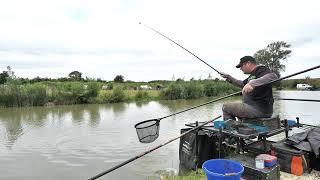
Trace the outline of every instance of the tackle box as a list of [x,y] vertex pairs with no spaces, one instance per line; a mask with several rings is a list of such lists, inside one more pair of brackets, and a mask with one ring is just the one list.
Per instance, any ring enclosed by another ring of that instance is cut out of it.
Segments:
[[277,162],[277,157],[267,154],[261,154],[259,155],[255,158],[263,159],[264,161],[264,166],[266,167],[270,167],[274,166]]
[[241,163],[244,167],[244,171],[241,178],[244,180],[279,180],[280,178],[280,166],[276,163],[274,166],[270,167],[266,167],[262,169],[256,168],[255,163],[255,156],[251,156],[248,154],[237,154],[231,157],[228,157],[228,159],[236,161]]

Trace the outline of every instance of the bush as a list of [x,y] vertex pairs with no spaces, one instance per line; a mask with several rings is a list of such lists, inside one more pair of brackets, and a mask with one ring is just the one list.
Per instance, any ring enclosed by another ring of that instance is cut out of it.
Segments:
[[124,91],[121,87],[115,87],[111,93],[108,92],[110,91],[101,91],[101,93],[99,95],[98,99],[101,99],[102,103],[115,103],[127,101],[125,100],[127,99]]
[[209,81],[205,83],[204,91],[205,95],[209,97],[213,96],[217,96],[230,94],[240,90],[241,89],[227,82],[221,81]]
[[168,86],[169,87],[161,91],[160,95],[162,99],[174,100],[175,99],[180,99],[184,98],[184,94],[183,90],[184,92],[183,86],[179,83],[174,83],[174,82],[172,83]]
[[210,81],[211,82],[207,82],[204,86],[204,92],[205,96],[209,97],[213,96],[217,96],[219,93],[217,90],[216,86],[216,82]]
[[204,93],[204,88],[202,84],[196,82],[196,81],[192,81],[187,84],[186,83],[185,90],[185,95],[184,95],[186,99],[194,99],[198,98],[203,97]]
[[89,82],[86,87],[83,95],[79,97],[80,102],[83,103],[89,103],[94,102],[94,100],[98,95],[100,88],[100,87],[99,83],[95,82]]
[[65,82],[61,83],[57,83],[55,87],[52,89],[52,93],[51,94],[50,99],[52,99],[55,104],[76,104],[81,102],[81,98],[85,93],[85,88],[83,84],[79,82]]
[[146,100],[150,99],[150,98],[149,94],[145,91],[141,90],[140,89],[134,97],[135,100],[139,101]]

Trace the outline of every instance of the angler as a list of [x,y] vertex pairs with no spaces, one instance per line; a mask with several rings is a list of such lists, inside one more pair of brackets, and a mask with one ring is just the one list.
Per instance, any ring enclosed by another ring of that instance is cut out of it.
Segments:
[[236,67],[243,71],[244,74],[249,74],[249,77],[242,81],[235,78],[227,74],[223,74],[222,77],[226,78],[227,81],[237,86],[242,88],[242,92],[243,102],[239,102],[227,103],[223,105],[223,120],[236,120],[236,117],[241,118],[268,118],[272,116],[273,112],[273,104],[274,102],[271,84],[262,85],[277,79],[279,77],[265,66],[257,65],[255,58],[251,56],[245,56],[241,58],[239,63]]

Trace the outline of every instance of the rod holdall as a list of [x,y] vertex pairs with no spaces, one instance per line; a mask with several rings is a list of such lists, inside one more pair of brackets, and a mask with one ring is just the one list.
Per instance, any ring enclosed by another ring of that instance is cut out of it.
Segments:
[[[201,168],[203,163],[207,160],[209,159],[218,158],[219,156],[219,143],[218,138],[216,134],[209,134],[204,131],[200,130],[198,131],[194,131],[180,138],[179,149],[179,156],[180,168],[184,170],[195,170],[197,166],[197,168]],[[222,148],[221,152],[222,152],[221,158],[227,156],[226,150],[225,146],[220,147]],[[180,130],[181,134],[191,129],[192,128],[185,128]],[[197,150],[196,147],[197,149],[198,147],[198,155],[196,154]],[[197,142],[197,147],[196,146],[196,140]]]

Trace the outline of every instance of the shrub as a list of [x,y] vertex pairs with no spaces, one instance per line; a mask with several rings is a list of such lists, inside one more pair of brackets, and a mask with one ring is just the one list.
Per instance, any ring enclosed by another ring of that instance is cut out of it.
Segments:
[[185,90],[185,95],[184,95],[186,99],[194,99],[198,98],[203,97],[204,93],[204,88],[202,84],[196,82],[196,81],[192,81],[187,84],[186,83]]
[[134,97],[135,100],[139,101],[146,100],[150,99],[150,98],[149,94],[145,91],[141,90],[139,90]]
[[108,103],[113,103],[124,102],[126,100],[126,96],[123,89],[120,87],[115,87],[110,95],[108,95],[105,97],[105,101]]
[[99,83],[95,82],[89,82],[86,87],[83,95],[78,97],[78,98],[81,104],[82,103],[89,103],[94,102],[94,100],[97,96],[99,92],[100,88],[100,87]]
[[160,95],[162,99],[170,99],[168,100],[180,99],[184,98],[183,86],[179,83],[172,83],[168,86],[169,87],[161,91]]
[[211,97],[212,96],[217,96],[219,92],[218,92],[216,87],[216,83],[212,81],[208,82],[204,85],[204,92],[205,96]]
[[61,83],[57,83],[55,87],[52,90],[52,91],[50,99],[52,99],[53,100],[55,104],[75,104],[80,102],[81,100],[80,96],[81,98],[85,93],[85,88],[82,83],[78,82],[65,82]]
[[204,94],[209,97],[213,96],[217,96],[229,94],[233,93],[240,90],[241,89],[227,82],[221,81],[209,81],[205,83],[204,88]]

